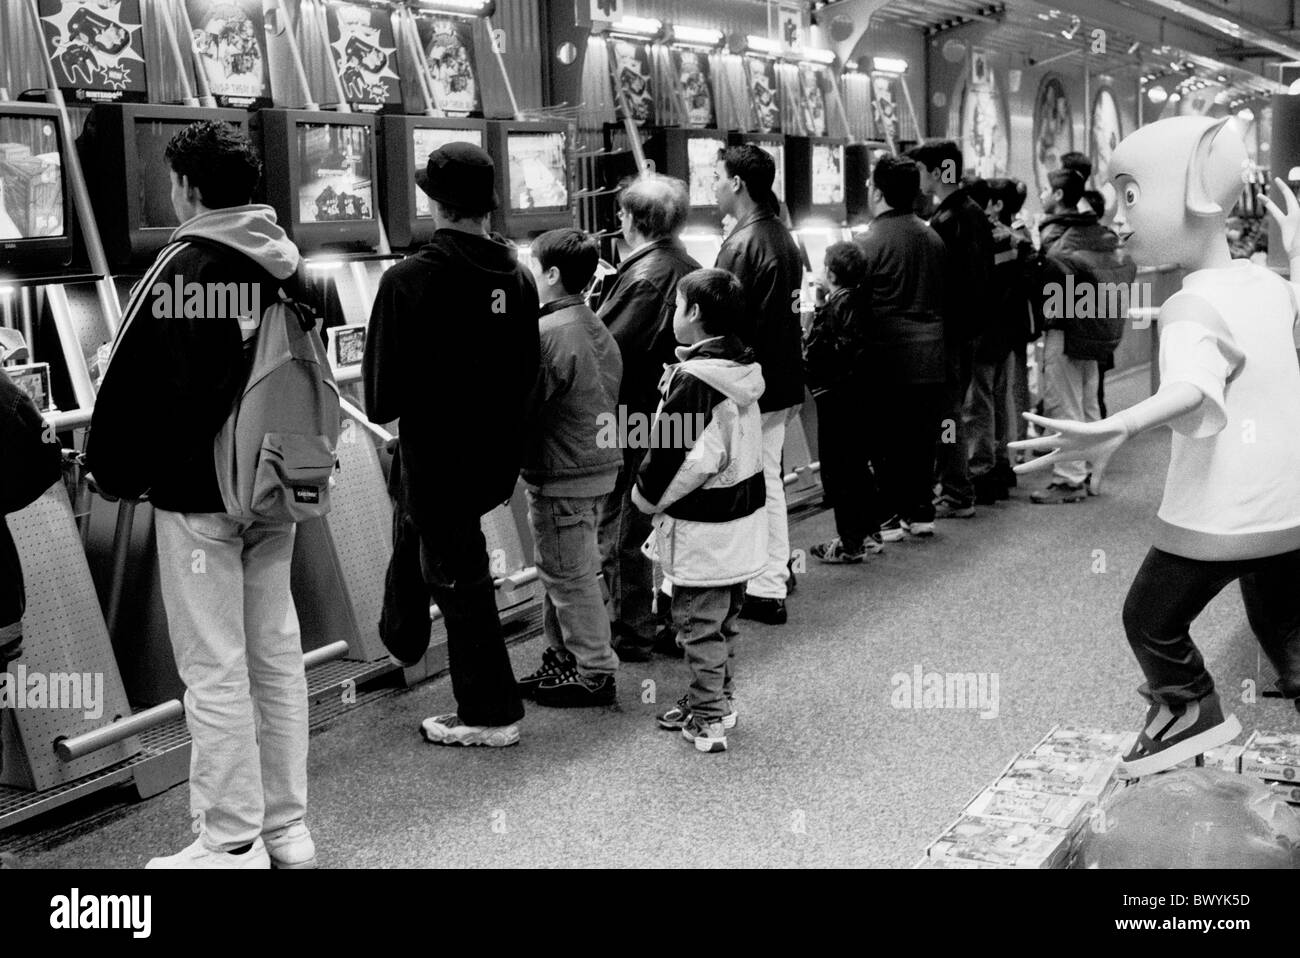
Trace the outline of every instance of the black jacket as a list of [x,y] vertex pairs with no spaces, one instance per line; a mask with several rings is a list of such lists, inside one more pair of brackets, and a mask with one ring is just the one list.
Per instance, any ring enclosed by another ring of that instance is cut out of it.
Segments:
[[435,233],[432,242],[383,274],[372,313],[363,364],[366,412],[372,423],[388,423],[400,419],[399,435],[406,506],[415,523],[424,529],[452,511],[470,510],[479,517],[510,498],[519,473],[539,368],[538,295],[531,275],[518,263],[515,250],[505,239],[443,229]]
[[1029,290],[1029,280],[1034,250],[1030,237],[1022,231],[998,223],[993,225],[994,263],[991,281],[991,304],[989,321],[977,344],[975,357],[979,362],[996,363],[1004,359],[1008,353],[1035,338],[1035,325]]
[[804,339],[805,370],[809,389],[815,396],[844,383],[863,372],[865,366],[867,314],[858,304],[867,305],[856,289],[841,288],[834,291],[816,311]]
[[225,508],[217,483],[213,444],[247,378],[248,361],[238,316],[167,315],[178,304],[166,302],[169,290],[195,283],[206,289],[233,283],[250,293],[256,284],[263,311],[275,301],[280,282],[292,277],[300,264],[298,251],[277,224],[271,208],[253,205],[206,212],[180,227],[131,294],[97,398],[86,448],[86,465],[105,492],[131,498],[147,496],[156,509],[189,513],[223,512]]
[[941,237],[909,210],[891,210],[879,215],[857,241],[866,259],[865,280],[859,288],[860,308],[867,308],[867,371],[873,379],[894,383],[943,383],[947,377],[942,294],[946,280],[945,267],[947,255]]
[[677,344],[672,327],[676,304],[675,289],[679,278],[700,267],[676,239],[660,239],[640,248],[623,261],[598,311],[599,318],[606,324],[619,347],[623,363],[623,373],[618,402],[632,412],[653,414],[658,402],[658,384],[664,365],[676,363],[674,351]]
[[740,338],[756,352],[766,385],[758,406],[762,412],[778,411],[802,403],[805,397],[801,339],[802,333],[795,298],[802,284],[803,259],[792,235],[773,211],[760,208],[741,220],[725,240],[717,258],[716,267],[732,272],[739,280],[744,290],[746,302],[746,323]]
[[1120,343],[1127,320],[1129,292],[1136,277],[1136,266],[1119,250],[1117,234],[1101,224],[1094,213],[1069,213],[1047,218],[1043,224],[1043,234],[1053,238],[1043,246],[1035,280],[1040,292],[1037,305],[1045,327],[1064,329],[1066,355],[1076,359],[1107,361]]
[[961,189],[940,203],[929,224],[942,238],[948,254],[944,292],[944,306],[946,331],[950,342],[968,342],[982,334],[988,323],[990,306],[990,280],[993,264],[992,226],[983,210]]
[[[0,629],[20,621],[26,606],[21,564],[4,516],[19,511],[34,501],[61,476],[61,448],[33,403],[0,369],[0,460],[3,464],[0,474]],[[0,646],[8,643],[0,636]],[[0,667],[6,658],[0,654]]]

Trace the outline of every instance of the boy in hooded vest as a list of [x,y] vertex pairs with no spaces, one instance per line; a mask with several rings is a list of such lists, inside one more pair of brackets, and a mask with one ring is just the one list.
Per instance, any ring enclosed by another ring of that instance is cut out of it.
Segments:
[[738,623],[748,581],[762,571],[767,555],[766,490],[763,469],[762,417],[757,403],[765,388],[762,373],[753,353],[735,335],[743,321],[744,297],[739,281],[725,270],[703,269],[685,275],[678,283],[674,333],[681,344],[678,364],[668,367],[660,384],[661,400],[652,428],[651,448],[638,473],[632,502],[644,512],[654,514],[654,549],[672,593],[671,619],[692,674],[689,693],[657,719],[661,728],[680,731],[701,752],[721,752],[727,748],[726,730],[734,727],[733,670]]
[[[1278,688],[1286,698],[1300,699],[1300,469],[1300,369],[1293,341],[1298,289],[1265,267],[1229,257],[1224,220],[1239,191],[1247,151],[1231,121],[1189,116],[1160,120],[1133,133],[1115,150],[1110,168],[1120,201],[1114,223],[1133,259],[1140,265],[1177,264],[1188,271],[1181,290],[1166,300],[1159,315],[1161,387],[1153,396],[1111,417],[1088,423],[1026,415],[1050,434],[1012,445],[1050,453],[1016,470],[1026,472],[1068,460],[1093,460],[1095,485],[1108,459],[1128,437],[1163,423],[1172,427],[1171,458],[1153,546],[1134,579],[1123,609],[1125,631],[1146,680],[1140,691],[1150,708],[1136,744],[1124,757],[1120,773],[1134,778],[1158,772],[1232,740],[1241,730],[1236,717],[1224,714],[1212,677],[1189,633],[1190,624],[1225,586],[1239,579],[1249,624],[1278,675]],[[1291,262],[1291,277],[1300,277],[1300,204],[1280,179],[1276,186],[1286,202],[1286,214],[1269,200]]]

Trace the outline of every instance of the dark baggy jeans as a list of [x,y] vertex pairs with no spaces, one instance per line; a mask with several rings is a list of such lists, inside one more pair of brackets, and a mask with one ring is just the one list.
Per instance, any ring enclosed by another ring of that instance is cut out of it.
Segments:
[[603,576],[609,599],[609,613],[615,647],[632,646],[644,651],[651,650],[658,627],[658,620],[652,609],[654,594],[653,564],[640,549],[653,530],[651,516],[643,513],[632,503],[631,494],[639,467],[646,453],[645,449],[626,449],[614,490],[606,496],[599,510],[598,538]]
[[1279,674],[1279,688],[1285,697],[1300,698],[1300,550],[1263,558],[1228,561],[1206,561],[1183,558],[1152,547],[1135,577],[1124,604],[1123,619],[1127,637],[1147,680],[1141,692],[1153,702],[1172,706],[1200,699],[1213,690],[1215,685],[1189,633],[1190,625],[1212,599],[1233,580],[1240,579],[1247,618],[1266,656]]
[[421,527],[421,566],[432,595],[443,615],[447,636],[449,668],[460,720],[466,725],[497,727],[512,724],[523,717],[524,711],[504,641],[480,518],[470,510],[455,511],[453,503],[448,503],[448,511]]
[[[948,345],[949,357],[948,380],[946,384],[946,401],[937,436],[937,455],[939,479],[942,484],[942,496],[961,508],[972,505],[974,500],[974,486],[970,475],[964,409],[972,377],[974,348],[974,343],[950,341]],[[951,435],[953,442],[945,442],[948,420],[952,420]]]
[[837,534],[849,550],[860,548],[869,535],[878,534],[882,522],[891,516],[881,515],[870,460],[870,432],[867,426],[869,412],[868,401],[859,383],[850,383],[838,386],[816,396],[817,413],[818,451],[821,467],[820,474],[826,500],[833,509]]
[[943,383],[900,384],[874,383],[869,388],[867,418],[872,427],[871,458],[879,488],[882,511],[910,522],[934,521],[933,493],[935,438],[945,398]]

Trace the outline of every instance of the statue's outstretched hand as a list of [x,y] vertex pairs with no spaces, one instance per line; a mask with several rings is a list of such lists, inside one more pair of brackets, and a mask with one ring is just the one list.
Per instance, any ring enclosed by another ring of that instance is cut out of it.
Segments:
[[1047,454],[1015,467],[1014,471],[1019,474],[1043,470],[1051,467],[1057,461],[1088,461],[1092,468],[1092,488],[1099,492],[1104,472],[1111,457],[1128,436],[1125,427],[1112,418],[1095,422],[1083,422],[1047,418],[1026,412],[1024,417],[1050,433],[1035,438],[1008,443],[1008,449],[1036,452],[1047,451]]
[[1280,178],[1274,178],[1274,187],[1282,198],[1286,207],[1285,213],[1267,195],[1263,195],[1263,201],[1268,211],[1277,223],[1279,227],[1283,244],[1289,260],[1300,257],[1300,201],[1285,181]]

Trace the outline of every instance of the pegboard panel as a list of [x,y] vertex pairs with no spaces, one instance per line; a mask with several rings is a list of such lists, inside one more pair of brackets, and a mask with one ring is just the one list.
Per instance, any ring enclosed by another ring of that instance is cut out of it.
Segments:
[[21,740],[27,768],[6,758],[0,784],[42,790],[79,778],[126,759],[140,751],[139,739],[133,738],[69,763],[60,762],[53,749],[59,737],[72,737],[112,723],[117,716],[130,716],[130,709],[81,542],[63,483],[58,482],[31,506],[7,518],[23,566],[28,603],[24,621],[24,652],[22,658],[9,666],[12,675],[23,665],[28,676],[89,676],[92,683],[102,682],[102,714],[97,719],[85,719],[84,709],[20,708],[13,710],[11,734]]

